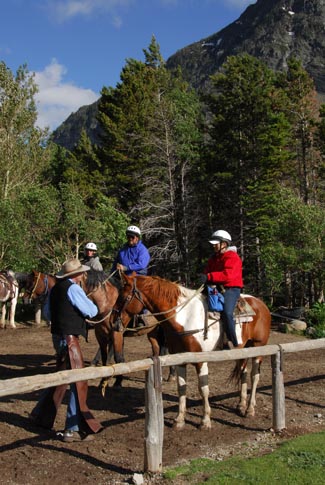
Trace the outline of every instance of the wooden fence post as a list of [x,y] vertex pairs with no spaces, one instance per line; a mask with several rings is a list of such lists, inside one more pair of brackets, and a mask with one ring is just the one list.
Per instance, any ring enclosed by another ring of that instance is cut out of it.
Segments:
[[283,360],[283,353],[281,349],[275,354],[271,356],[272,368],[272,392],[273,414],[273,429],[278,432],[285,428],[285,394],[283,376],[282,368]]
[[156,473],[162,471],[162,459],[163,437],[164,426],[163,405],[161,381],[161,364],[159,358],[153,358],[154,363],[153,364],[146,373],[145,404],[146,404],[145,427],[145,436],[144,471]]

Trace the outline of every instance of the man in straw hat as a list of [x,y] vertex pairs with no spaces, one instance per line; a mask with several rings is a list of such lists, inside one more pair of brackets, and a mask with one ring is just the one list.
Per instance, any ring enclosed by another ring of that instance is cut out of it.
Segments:
[[[62,266],[60,272],[56,275],[57,281],[50,293],[45,312],[51,323],[51,330],[53,342],[57,355],[57,370],[84,368],[84,363],[78,337],[81,335],[86,338],[86,324],[85,319],[94,317],[98,311],[97,307],[87,296],[79,284],[83,277],[85,272],[90,270],[90,266],[82,265],[78,259],[69,259]],[[65,429],[63,433],[63,441],[69,442],[89,440],[93,438],[93,434],[102,430],[102,426],[93,416],[86,403],[87,399],[88,387],[87,380],[70,384],[70,398],[67,410]],[[67,383],[53,388],[47,389],[32,412],[31,417],[36,424],[51,429],[53,426],[56,415],[67,388]]]

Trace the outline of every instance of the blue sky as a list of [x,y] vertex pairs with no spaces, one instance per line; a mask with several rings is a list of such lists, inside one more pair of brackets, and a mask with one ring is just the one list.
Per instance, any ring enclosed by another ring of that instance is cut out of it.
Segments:
[[127,58],[143,59],[143,49],[147,48],[154,34],[165,60],[179,49],[217,32],[240,16],[249,4],[256,3],[255,0],[3,0],[1,4],[0,59],[15,73],[18,67],[26,63],[29,71],[35,72],[35,80],[39,87],[37,98],[39,116],[38,125],[42,127],[49,126],[52,131],[72,113],[82,106],[93,103],[99,96],[103,86],[115,86]]

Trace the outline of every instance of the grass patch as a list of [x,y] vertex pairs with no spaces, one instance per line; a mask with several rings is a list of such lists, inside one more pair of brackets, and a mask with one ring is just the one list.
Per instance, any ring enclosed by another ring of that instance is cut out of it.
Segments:
[[264,456],[247,459],[235,457],[219,462],[209,459],[196,459],[185,465],[166,470],[163,477],[169,481],[184,479],[184,483],[199,485],[210,485],[219,484],[230,485],[240,482],[250,485],[267,485],[279,483],[287,485],[303,485],[311,484],[316,485],[325,484],[325,431],[300,437],[283,443],[276,451]]

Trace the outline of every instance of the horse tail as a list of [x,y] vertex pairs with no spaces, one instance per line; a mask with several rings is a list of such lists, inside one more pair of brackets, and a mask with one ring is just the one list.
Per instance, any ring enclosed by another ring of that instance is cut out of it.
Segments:
[[243,373],[243,372],[246,368],[247,364],[247,359],[236,360],[235,366],[232,371],[229,377],[229,383],[235,383],[235,385],[239,385],[241,381],[241,377]]

